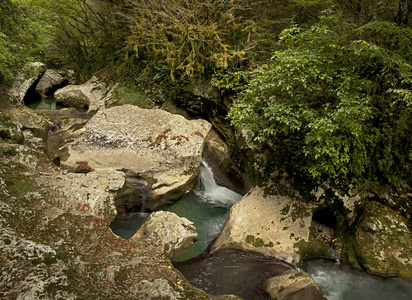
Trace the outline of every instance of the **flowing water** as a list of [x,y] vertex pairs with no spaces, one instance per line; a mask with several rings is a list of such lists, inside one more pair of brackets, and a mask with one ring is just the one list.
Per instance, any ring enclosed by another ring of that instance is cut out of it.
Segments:
[[[214,181],[212,171],[205,162],[201,164],[197,187],[181,200],[166,210],[173,212],[194,222],[197,228],[199,239],[193,246],[174,260],[175,267],[195,286],[213,294],[235,294],[247,300],[269,299],[268,295],[260,288],[263,280],[280,274],[291,267],[287,264],[257,255],[243,253],[236,251],[219,251],[213,254],[204,253],[210,243],[219,234],[225,223],[231,206],[241,198],[239,194],[218,185]],[[385,300],[389,299],[400,300],[412,299],[412,282],[403,280],[383,279],[328,261],[317,260],[307,262],[304,267],[304,271],[308,272],[319,285],[329,300]],[[130,238],[147,218],[149,214],[142,212],[118,216],[111,226],[114,233],[125,238]]]
[[181,200],[166,210],[176,213],[179,217],[184,217],[195,223],[197,230],[199,240],[190,248],[182,254],[174,259],[176,261],[183,261],[195,257],[201,253],[206,249],[213,239],[215,239],[222,229],[227,219],[229,212],[231,206],[239,200],[242,196],[224,187],[217,185],[214,179],[211,169],[204,161],[200,167],[199,178],[196,188]]
[[[166,210],[177,214],[178,216],[186,218],[195,223],[199,239],[193,246],[175,259],[175,261],[183,261],[195,257],[203,252],[214,238],[220,233],[226,221],[231,206],[239,200],[242,196],[224,187],[217,185],[214,179],[211,168],[203,161],[199,170],[199,177],[198,182],[194,190]],[[115,220],[111,223],[110,227],[115,234],[127,239],[131,238],[137,230],[144,222],[150,214],[143,212],[133,213],[118,215]]]
[[412,281],[376,277],[353,269],[348,266],[340,265],[330,261],[320,260],[314,260],[306,263],[304,270],[309,273],[322,289],[328,300],[408,300],[412,299]]

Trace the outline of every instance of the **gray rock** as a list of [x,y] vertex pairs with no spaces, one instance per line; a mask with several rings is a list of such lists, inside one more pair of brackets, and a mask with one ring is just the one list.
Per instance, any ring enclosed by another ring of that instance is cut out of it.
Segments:
[[35,88],[36,92],[40,94],[43,97],[52,93],[54,89],[60,86],[66,82],[67,82],[66,75],[64,71],[51,69],[47,69],[37,84]]
[[202,159],[202,154],[205,143],[212,126],[206,121],[202,120],[188,120],[180,116],[171,114],[161,110],[149,110],[129,105],[125,105],[100,111],[86,124],[80,137],[67,146],[69,155],[68,159],[61,162],[64,167],[73,170],[77,167],[76,162],[87,161],[89,166],[97,170],[108,169],[123,170],[127,177],[127,184],[119,197],[116,205],[120,207],[124,206],[128,208],[144,205],[152,210],[177,200],[190,188],[197,176]]
[[288,300],[296,299],[315,300],[321,300],[326,299],[322,292],[316,283],[309,274],[292,269],[280,275],[269,279],[263,282],[263,287],[266,292],[270,295],[271,299]]
[[180,293],[176,292],[166,279],[162,278],[157,278],[152,281],[144,280],[140,282],[134,287],[132,288],[131,293],[138,299],[168,299],[172,300],[181,299]]
[[66,210],[87,215],[101,215],[111,221],[114,220],[117,213],[114,203],[114,199],[118,190],[122,188],[125,182],[125,177],[123,172],[111,170],[99,170],[101,171],[92,172],[85,174],[80,173],[76,174],[72,173],[59,175],[55,176],[43,175],[37,178],[38,183],[47,186],[51,189],[57,189],[66,198],[58,205]]
[[26,94],[29,89],[44,73],[46,69],[45,65],[40,62],[36,62],[32,63],[29,63],[23,67],[23,69],[19,72],[14,81],[9,91],[10,97],[18,103],[22,105],[24,104],[23,100]]
[[196,232],[196,226],[186,218],[180,217],[173,213],[164,211],[159,211],[151,214],[148,219],[130,240],[133,241],[138,241],[144,239],[159,249],[168,257],[172,259],[187,250],[197,240],[198,236]]
[[63,104],[71,107],[88,108],[88,113],[92,114],[101,109],[106,108],[105,104],[106,100],[104,100],[109,90],[105,83],[99,81],[96,77],[93,77],[85,83],[80,85],[69,85],[63,88],[58,90],[54,93],[55,99]]
[[231,208],[229,217],[227,222],[221,233],[212,246],[213,251],[223,248],[258,252],[268,256],[272,256],[291,263],[297,263],[300,259],[299,248],[309,241],[313,206],[285,196],[273,196],[267,195],[259,188],[254,188],[242,198],[242,199]]

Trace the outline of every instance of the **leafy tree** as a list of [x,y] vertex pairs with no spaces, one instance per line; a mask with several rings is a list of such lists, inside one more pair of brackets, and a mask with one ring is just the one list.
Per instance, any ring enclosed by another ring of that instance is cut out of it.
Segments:
[[[279,38],[285,50],[276,51],[270,62],[249,74],[253,78],[246,86],[239,99],[233,106],[229,115],[234,125],[245,130],[254,142],[266,145],[276,154],[278,165],[286,165],[293,173],[301,173],[306,177],[318,181],[329,180],[347,185],[351,183],[360,184],[368,180],[375,182],[387,182],[399,185],[410,181],[411,150],[410,123],[406,116],[410,113],[412,66],[408,59],[408,48],[412,38],[395,25],[388,26],[388,23],[374,23],[358,28],[353,24],[344,22],[340,15],[328,9],[321,17],[319,23],[306,30],[294,26],[283,31]],[[383,27],[401,37],[404,48],[389,47],[375,39],[370,33]]]

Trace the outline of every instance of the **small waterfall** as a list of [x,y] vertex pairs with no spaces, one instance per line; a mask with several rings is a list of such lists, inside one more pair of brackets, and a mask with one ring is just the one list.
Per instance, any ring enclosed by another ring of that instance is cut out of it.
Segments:
[[206,162],[203,161],[199,168],[199,177],[197,187],[198,190],[205,191],[206,193],[210,193],[217,188],[219,187],[214,179],[212,169],[208,166]]
[[235,192],[224,187],[218,185],[214,179],[212,169],[203,161],[199,169],[199,177],[197,185],[194,191],[200,198],[201,201],[208,202],[213,205],[218,206],[230,207],[239,200],[240,200],[242,196]]

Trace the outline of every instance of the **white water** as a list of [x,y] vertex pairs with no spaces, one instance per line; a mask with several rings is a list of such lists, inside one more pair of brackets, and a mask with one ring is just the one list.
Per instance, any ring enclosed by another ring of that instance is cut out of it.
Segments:
[[221,206],[230,207],[239,200],[241,199],[241,195],[235,192],[224,187],[218,185],[214,179],[212,169],[208,166],[206,162],[202,162],[202,163],[199,169],[199,178],[198,183],[194,191],[199,197],[201,201],[208,202],[212,204]]
[[308,263],[305,269],[319,285],[324,293],[328,300],[390,300],[403,300],[412,299],[412,282],[392,279],[385,279],[369,275],[363,272],[357,271],[352,269],[348,266],[344,266],[331,262],[315,260]]
[[183,254],[174,259],[177,261],[183,261],[196,256],[203,252],[211,242],[221,231],[227,219],[230,207],[239,200],[242,196],[224,187],[218,185],[214,179],[212,169],[203,161],[199,169],[199,176],[196,188],[190,193],[182,199],[167,209],[182,217],[185,217],[195,224],[199,238],[197,242]]

